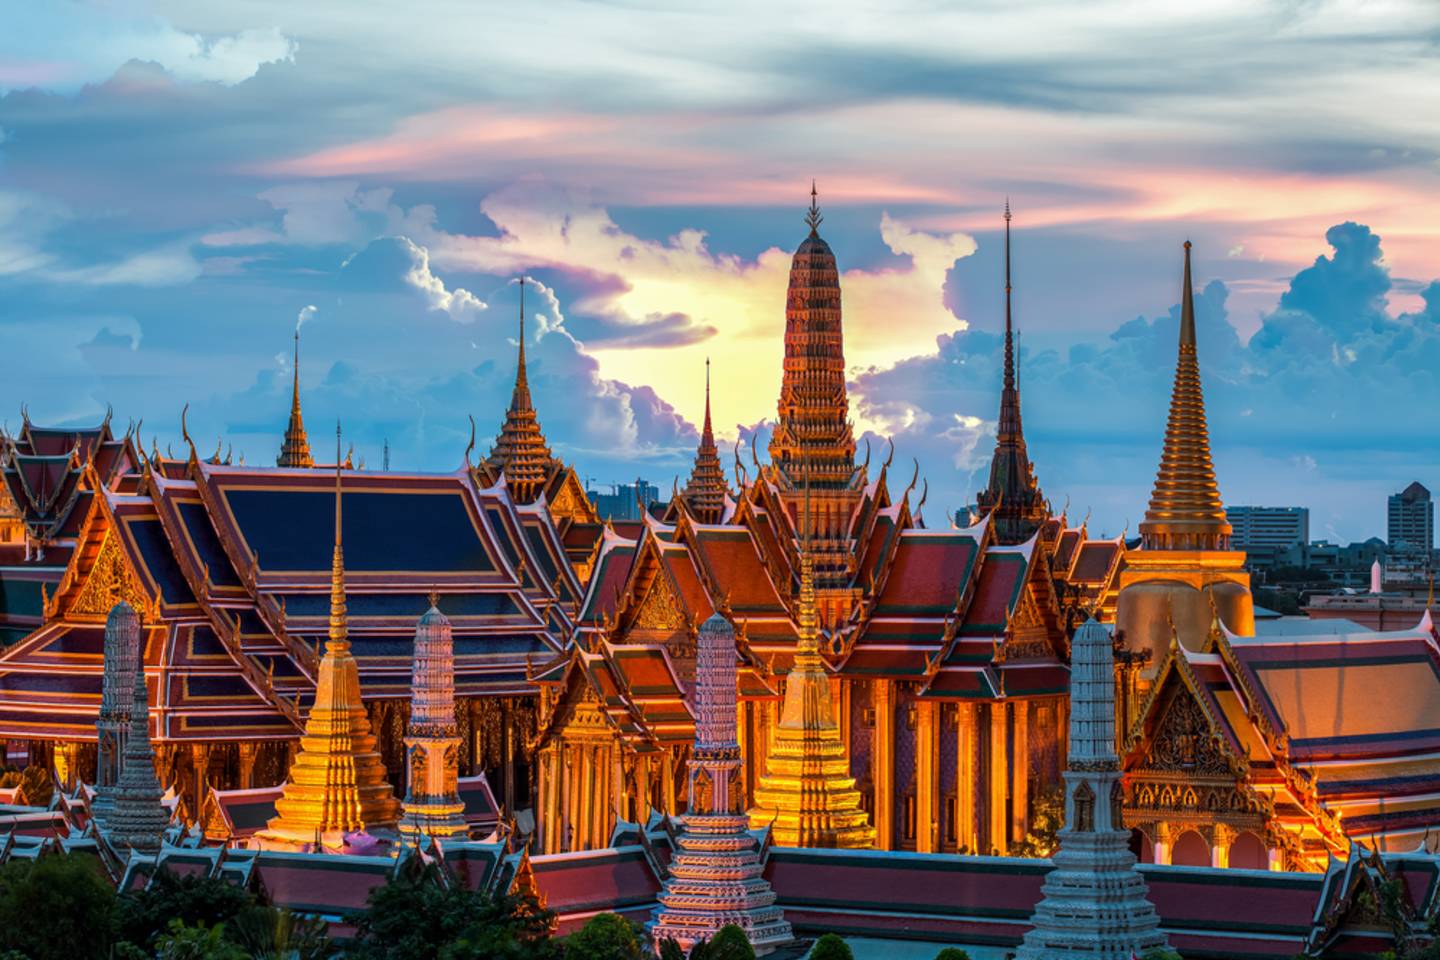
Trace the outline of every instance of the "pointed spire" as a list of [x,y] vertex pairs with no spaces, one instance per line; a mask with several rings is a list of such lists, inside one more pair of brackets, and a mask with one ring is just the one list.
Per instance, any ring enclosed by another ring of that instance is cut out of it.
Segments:
[[394,828],[399,817],[400,805],[392,793],[361,696],[357,663],[349,648],[342,540],[343,522],[343,495],[340,457],[341,429],[337,421],[334,552],[332,565],[329,633],[317,677],[315,699],[309,713],[297,755],[276,806],[277,814],[254,839],[258,847],[296,850],[318,840],[331,847],[341,847],[346,833]]
[[437,608],[438,597],[432,592],[429,609],[417,621],[413,649],[411,707],[404,738],[409,763],[407,792],[403,803],[402,834],[417,840],[422,837],[463,837],[467,833],[464,806],[458,795],[457,769],[452,758],[458,753],[460,741],[455,717],[453,639],[451,623]]
[[299,328],[294,332],[294,355],[292,377],[292,405],[281,451],[277,459],[277,466],[296,468],[311,468],[314,464],[302,418],[299,394],[299,363],[298,359],[299,339]]
[[519,338],[516,379],[511,403],[500,433],[483,466],[490,473],[492,481],[503,475],[515,502],[532,503],[539,495],[544,484],[559,465],[552,455],[539,424],[530,393],[525,348],[525,320],[523,300],[526,277],[519,277],[520,303]]
[[805,223],[810,229],[810,237],[818,237],[818,227],[823,220],[822,216],[818,207],[817,191],[815,182],[812,178],[811,203],[805,217]]
[[1146,550],[1229,550],[1231,531],[1222,504],[1212,462],[1198,360],[1191,269],[1191,243],[1184,242],[1184,264],[1177,364],[1161,461],[1145,520],[1139,526]]
[[113,802],[105,827],[106,841],[117,851],[127,849],[145,853],[159,851],[163,834],[171,819],[162,802],[163,793],[156,773],[148,720],[148,697],[143,665],[137,665],[134,676],[133,699],[129,732],[124,748],[123,763]]
[[1022,425],[1018,374],[1016,362],[1016,338],[1013,319],[1010,229],[1012,217],[1008,196],[1004,206],[1005,236],[1004,245],[1005,317],[1002,391],[995,445],[987,488],[977,495],[977,505],[983,514],[991,516],[998,541],[1007,545],[1024,543],[1044,521],[1048,512],[1029,458]]
[[104,634],[104,654],[101,703],[96,722],[97,735],[96,795],[91,808],[97,818],[104,820],[113,807],[115,790],[123,769],[124,753],[134,709],[134,675],[139,668],[140,629],[138,617],[129,603],[121,601],[112,608],[107,618]]
[[701,437],[693,468],[684,490],[684,497],[687,508],[701,523],[718,523],[723,516],[724,502],[728,489],[713,436],[710,400],[710,359],[706,358],[706,372],[705,413]]

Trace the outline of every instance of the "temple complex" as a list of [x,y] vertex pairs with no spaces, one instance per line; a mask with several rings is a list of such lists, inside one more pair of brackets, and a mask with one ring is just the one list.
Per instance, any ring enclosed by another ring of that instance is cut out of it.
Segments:
[[[896,865],[1024,876],[1033,884],[1002,909],[1027,917],[1040,897],[1044,864],[991,857],[1048,853],[1035,829],[1062,802],[1070,818],[1047,894],[1073,905],[1088,877],[1121,875],[1128,909],[1141,910],[1115,841],[1127,841],[1155,895],[1173,875],[1147,867],[1321,872],[1363,840],[1382,870],[1417,854],[1440,817],[1440,640],[1428,612],[1403,630],[1307,633],[1303,623],[1257,624],[1241,553],[1232,548],[1213,466],[1200,381],[1188,244],[1182,287],[1178,355],[1160,466],[1139,542],[1095,537],[1044,498],[1023,432],[1006,205],[1004,368],[992,466],[971,525],[927,527],[919,466],[894,468],[895,449],[858,456],[846,392],[840,270],[813,193],[791,266],[777,420],[767,459],[754,445],[727,482],[707,405],[691,474],[672,502],[632,523],[600,523],[577,478],[543,436],[527,363],[523,305],[513,395],[490,455],[438,473],[369,472],[345,457],[317,465],[303,423],[298,363],[278,466],[254,467],[198,452],[183,422],[181,456],[139,443],[140,429],[23,427],[0,441],[0,527],[0,632],[0,747],[11,764],[53,771],[64,809],[24,814],[51,829],[72,810],[90,812],[124,849],[160,850],[171,815],[217,851],[256,846],[274,871],[317,847],[353,857],[355,835],[401,832],[488,878],[527,875],[557,903],[574,877],[623,877],[636,888],[603,903],[672,931],[700,931],[737,902],[760,940],[783,921],[813,933],[847,906],[802,893],[829,875],[912,884],[906,909],[877,892],[876,916],[925,914],[929,884],[890,876]],[[1159,907],[1162,929],[1192,931],[1177,894]],[[1108,655],[1113,657],[1114,690],[1097,688]],[[1016,924],[985,942],[1018,944]],[[1099,732],[1101,704],[1111,704],[1110,734]],[[766,881],[780,896],[781,922],[763,890]]]
[[761,843],[747,828],[741,785],[741,760],[737,732],[737,652],[732,624],[716,613],[701,627],[697,654],[696,705],[696,737],[689,765],[691,804],[682,819],[656,914],[648,929],[658,948],[664,939],[674,939],[688,955],[695,942],[713,937],[723,925],[739,924],[759,955],[793,939],[792,930],[775,904],[776,896],[762,875]]
[[1129,832],[1123,827],[1121,773],[1115,746],[1115,677],[1111,638],[1106,628],[1091,618],[1077,630],[1072,645],[1069,757],[1066,773],[1065,825],[1059,833],[1059,849],[1051,858],[1055,868],[1045,876],[1041,899],[1017,957],[1021,960],[1048,960],[1053,957],[1094,957],[1109,960],[1130,960],[1167,944],[1129,845]]

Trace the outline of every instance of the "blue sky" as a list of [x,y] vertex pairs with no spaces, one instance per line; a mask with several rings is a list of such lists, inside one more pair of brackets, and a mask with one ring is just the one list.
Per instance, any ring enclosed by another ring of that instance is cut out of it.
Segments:
[[288,405],[291,335],[302,317],[303,405],[314,430],[338,417],[372,466],[388,438],[396,468],[449,469],[459,464],[473,414],[484,439],[498,427],[513,377],[519,272],[535,278],[527,333],[540,420],[555,447],[596,482],[684,477],[697,437],[705,357],[714,358],[716,424],[729,444],[767,426],[779,384],[784,278],[813,176],[842,271],[856,427],[896,441],[898,463],[915,457],[929,483],[931,518],[970,501],[985,472],[997,406],[1001,203],[1012,198],[1026,430],[1042,484],[1053,501],[1110,533],[1139,523],[1158,456],[1174,350],[1182,240],[1195,241],[1202,361],[1221,490],[1227,502],[1310,505],[1313,535],[1357,539],[1383,529],[1383,497],[1413,479],[1440,486],[1436,370],[1440,365],[1440,10],[1427,1],[1223,3],[1136,13],[1131,3],[858,4],[685,6],[558,2],[542,6],[415,2],[403,8],[269,2],[53,2],[10,10],[0,44],[0,323],[7,349],[0,408],[51,422],[143,418],[146,442],[177,445],[182,404],[202,445],[226,444],[256,463],[274,458]]

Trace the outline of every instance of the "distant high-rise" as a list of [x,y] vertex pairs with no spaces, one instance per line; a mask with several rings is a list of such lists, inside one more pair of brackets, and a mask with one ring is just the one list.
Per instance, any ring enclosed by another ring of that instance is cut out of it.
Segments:
[[1434,503],[1427,488],[1416,480],[1400,492],[1389,497],[1387,511],[1387,543],[1392,551],[1408,550],[1418,552],[1429,552],[1434,547]]
[[1309,543],[1309,508],[1297,507],[1229,506],[1225,509],[1226,517],[1232,528],[1232,547],[1251,553],[1259,551],[1282,551]]

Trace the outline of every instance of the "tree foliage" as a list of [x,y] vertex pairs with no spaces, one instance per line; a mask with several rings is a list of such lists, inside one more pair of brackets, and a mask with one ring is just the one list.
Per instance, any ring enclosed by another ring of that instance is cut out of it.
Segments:
[[545,960],[560,957],[559,945],[548,937],[555,914],[540,910],[533,900],[504,894],[489,894],[441,885],[432,866],[414,875],[400,877],[372,892],[366,910],[351,917],[357,933],[346,957],[392,960],[477,960],[482,957],[509,960]]
[[154,875],[146,888],[122,894],[116,904],[116,931],[119,939],[147,949],[153,947],[161,936],[169,934],[171,921],[176,920],[188,927],[202,927],[207,931],[217,926],[224,927],[255,902],[249,891],[220,878],[199,876],[179,876],[168,870],[163,869]]
[[580,930],[565,939],[565,960],[642,960],[644,953],[639,936],[633,924],[615,913],[603,913],[595,916]]
[[114,892],[93,856],[51,855],[35,861],[12,861],[0,869],[0,949],[18,950],[30,960],[76,960],[81,957],[106,957],[111,941]]
[[944,947],[936,955],[935,960],[971,960],[968,952],[960,948],[954,947]]
[[853,952],[850,946],[838,935],[831,933],[826,933],[819,938],[808,955],[808,960],[854,960]]

